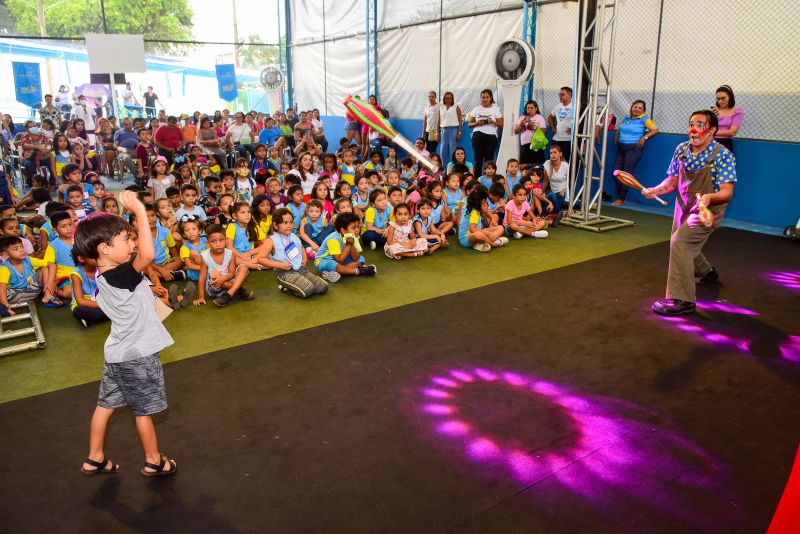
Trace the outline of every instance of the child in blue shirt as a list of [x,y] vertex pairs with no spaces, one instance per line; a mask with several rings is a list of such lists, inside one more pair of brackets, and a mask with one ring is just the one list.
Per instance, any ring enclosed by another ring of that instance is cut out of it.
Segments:
[[177,281],[186,279],[186,274],[182,269],[183,265],[177,249],[175,240],[170,229],[157,225],[158,218],[153,204],[146,204],[145,208],[150,228],[150,232],[153,237],[153,245],[155,253],[152,265],[153,268],[160,278],[167,281]]
[[383,248],[386,242],[385,234],[390,220],[391,212],[388,208],[388,197],[385,191],[381,189],[377,189],[370,194],[370,206],[365,212],[362,230],[362,242],[373,250],[377,248]]
[[365,263],[365,259],[361,253],[361,246],[357,239],[361,222],[355,213],[344,212],[337,215],[334,225],[334,231],[323,242],[316,256],[315,263],[317,270],[326,281],[333,282],[338,281],[342,275],[347,276],[374,276],[377,272],[376,266]]
[[305,298],[326,293],[329,285],[320,277],[308,271],[306,267],[308,257],[299,237],[291,231],[294,225],[292,213],[286,208],[279,208],[273,215],[273,234],[266,240],[265,245],[268,256],[267,260],[262,260],[262,264],[275,269],[280,289],[300,298]]
[[[302,219],[307,206],[303,200],[304,196],[302,186],[296,185],[292,185],[287,192],[287,197],[289,202],[286,207],[290,210],[294,221],[298,221],[298,224]],[[296,225],[292,232],[296,234],[298,232],[299,228]]]

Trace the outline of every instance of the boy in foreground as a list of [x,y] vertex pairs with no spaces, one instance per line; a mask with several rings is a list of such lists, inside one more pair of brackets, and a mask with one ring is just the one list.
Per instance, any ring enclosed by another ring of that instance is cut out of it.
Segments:
[[138,235],[138,254],[131,260],[134,247],[130,225],[118,216],[98,213],[80,222],[75,233],[74,249],[76,254],[85,258],[97,259],[97,303],[111,321],[111,331],[104,348],[105,359],[98,401],[91,421],[89,454],[80,470],[86,475],[116,473],[120,467],[104,457],[104,442],[108,422],[115,409],[127,405],[135,417],[136,429],[145,453],[145,465],[140,474],[149,477],[171,475],[177,471],[176,462],[159,453],[156,434],[151,415],[166,410],[167,404],[162,365],[158,352],[174,342],[156,314],[155,298],[142,274],[154,258],[153,240],[145,208],[133,191],[123,191],[118,198],[122,206],[134,213]]

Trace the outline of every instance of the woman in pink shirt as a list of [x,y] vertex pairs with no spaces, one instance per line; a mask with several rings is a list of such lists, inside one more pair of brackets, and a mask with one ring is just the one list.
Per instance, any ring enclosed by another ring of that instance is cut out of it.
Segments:
[[532,166],[542,165],[545,160],[545,150],[534,151],[530,148],[531,140],[537,129],[546,129],[546,123],[544,118],[540,113],[538,104],[534,100],[529,100],[525,105],[525,112],[517,121],[514,128],[514,133],[520,135],[520,163],[523,169]]
[[733,137],[737,135],[739,129],[744,116],[744,112],[743,108],[735,106],[735,97],[731,87],[727,85],[723,85],[716,90],[716,106],[712,106],[712,111],[717,115],[719,127],[714,139],[733,153]]

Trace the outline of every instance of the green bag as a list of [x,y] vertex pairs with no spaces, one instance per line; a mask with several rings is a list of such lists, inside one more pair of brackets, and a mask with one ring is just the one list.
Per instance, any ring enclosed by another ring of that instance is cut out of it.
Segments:
[[545,132],[543,128],[538,128],[534,133],[531,140],[530,146],[531,150],[538,151],[545,149],[548,145],[548,141],[546,137]]

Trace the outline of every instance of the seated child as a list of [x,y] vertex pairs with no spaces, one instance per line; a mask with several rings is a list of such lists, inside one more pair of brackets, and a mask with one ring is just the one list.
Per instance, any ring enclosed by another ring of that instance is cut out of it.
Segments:
[[535,215],[541,217],[553,213],[554,207],[552,201],[545,196],[543,192],[543,178],[544,172],[541,167],[536,167],[529,172],[529,182],[525,182],[525,178],[523,178],[523,182],[530,191],[529,199],[529,203]]
[[520,239],[524,236],[540,238],[546,238],[549,233],[542,229],[546,227],[546,222],[542,219],[535,216],[532,211],[530,206],[526,199],[527,196],[525,186],[521,184],[517,184],[513,190],[513,198],[509,200],[505,207],[505,218],[504,222],[507,232],[516,239]]
[[494,247],[500,247],[508,243],[508,239],[503,236],[505,229],[499,225],[492,225],[484,227],[482,216],[488,209],[486,201],[489,194],[485,187],[478,185],[468,195],[466,204],[463,208],[459,218],[458,233],[459,241],[462,246],[467,248],[471,247],[480,252],[487,252]]
[[84,193],[87,199],[94,194],[93,186],[89,183],[83,183],[83,176],[81,170],[78,165],[72,164],[66,164],[62,170],[62,175],[63,183],[58,188],[61,198],[66,201],[67,199],[67,190],[70,186],[75,185],[79,186]]
[[293,224],[292,213],[286,208],[279,208],[275,213],[273,219],[273,233],[266,241],[265,245],[269,260],[263,264],[275,269],[280,289],[300,298],[305,298],[326,293],[328,289],[328,285],[323,279],[308,271],[306,267],[308,257],[302,245],[300,237],[292,232]]
[[438,182],[429,182],[426,187],[426,198],[431,202],[431,211],[432,223],[437,230],[444,234],[451,232],[454,226],[453,218],[455,216],[447,211],[446,204],[443,198],[443,185]]
[[362,242],[373,250],[379,247],[383,248],[386,242],[385,234],[390,218],[391,212],[388,208],[388,195],[381,189],[377,189],[370,194],[370,206],[365,212],[362,230]]
[[197,191],[194,185],[186,184],[181,187],[181,205],[175,213],[175,217],[179,222],[184,220],[184,216],[191,216],[199,222],[204,222],[207,218],[205,211],[200,207],[196,205],[197,199]]
[[30,240],[22,236],[21,231],[22,226],[16,217],[8,217],[0,220],[0,235],[13,235],[21,238],[25,251],[28,255],[32,255],[34,252],[34,247]]
[[492,184],[488,191],[487,205],[488,211],[492,216],[491,225],[498,225],[502,224],[505,216],[505,203],[506,189],[501,178]]
[[519,184],[522,176],[519,170],[519,160],[511,158],[507,162],[507,166],[505,178],[505,184],[509,198],[513,193],[513,188]]
[[479,183],[488,189],[490,189],[496,175],[497,166],[493,160],[485,161],[484,168],[484,174],[478,178]]
[[272,205],[266,194],[259,194],[254,197],[251,206],[251,211],[252,217],[255,221],[260,231],[264,236],[268,236],[272,230]]
[[433,221],[432,208],[432,204],[431,200],[427,198],[422,198],[417,205],[417,213],[413,219],[413,223],[416,234],[422,239],[426,240],[428,244],[428,254],[432,253],[440,247],[447,247],[449,243],[444,233],[436,227]]
[[84,198],[84,193],[83,188],[79,185],[70,185],[66,191],[67,205],[73,210],[79,222],[81,220],[94,211],[88,199]]
[[398,187],[389,187],[387,191],[387,195],[389,206],[389,213],[390,211],[389,220],[391,221],[395,221],[395,212],[394,214],[395,207],[404,202],[404,192]]
[[186,279],[186,275],[182,268],[182,264],[176,244],[175,240],[170,229],[157,225],[158,218],[153,204],[145,204],[145,209],[147,214],[150,227],[150,231],[153,236],[153,243],[155,254],[152,265],[159,277],[165,280],[170,281],[174,280],[178,281]]
[[287,206],[288,200],[281,190],[281,182],[275,177],[268,179],[266,184],[267,192],[267,197],[270,203],[273,212],[279,208]]
[[373,265],[367,265],[364,258],[361,254],[361,248],[358,238],[360,223],[358,216],[354,213],[340,213],[334,222],[334,231],[323,242],[315,259],[315,266],[325,280],[332,282],[338,281],[342,275],[349,276],[359,275],[374,276],[377,272],[377,268]]
[[[25,252],[21,239],[12,235],[2,235],[0,239],[0,251],[8,258],[0,264],[0,316],[7,316],[16,314],[9,305],[30,301],[41,294],[46,285],[46,278],[49,274],[49,269],[46,260],[28,256]],[[53,298],[50,292],[48,302]]]
[[[287,192],[287,197],[289,202],[286,206],[292,213],[294,221],[301,221],[305,213],[307,205],[304,201],[304,196],[302,188],[300,185],[291,185]],[[299,230],[299,224],[293,229],[293,233],[297,233]]]
[[[57,201],[52,201],[47,204],[45,211],[46,221],[39,230],[39,245],[35,255],[38,257],[43,258],[50,240],[55,238],[55,233],[49,219],[56,212],[70,210],[67,205]],[[5,216],[5,215],[0,209],[0,216]]]
[[56,237],[49,241],[44,257],[50,269],[48,287],[53,289],[53,293],[56,299],[51,300],[51,304],[57,304],[58,299],[67,299],[72,297],[72,289],[70,275],[75,268],[72,252],[73,247],[74,223],[71,214],[66,211],[55,212],[51,217],[51,221]]
[[305,248],[305,253],[313,259],[320,246],[324,240],[334,229],[327,223],[323,213],[323,205],[319,200],[313,199],[307,204],[306,212],[299,225],[299,230],[297,234]]
[[250,205],[245,202],[236,202],[231,209],[233,220],[226,228],[227,246],[235,255],[239,264],[244,265],[251,269],[261,270],[261,264],[258,259],[265,254],[260,249],[265,236],[252,216]]
[[97,292],[97,258],[85,258],[76,254],[73,248],[72,255],[76,266],[70,275],[72,286],[71,310],[74,317],[86,328],[90,325],[109,320],[95,300]]
[[228,241],[225,231],[221,226],[213,224],[206,227],[206,233],[208,248],[201,253],[202,264],[200,266],[199,276],[200,280],[198,297],[194,301],[195,307],[206,303],[206,294],[219,307],[227,307],[233,299],[237,295],[244,300],[251,300],[255,298],[254,292],[244,287],[243,284],[249,273],[247,266],[239,262],[231,249],[227,247]]
[[[362,176],[356,180],[355,192],[351,197],[352,204],[354,211],[359,217],[363,221],[365,215],[370,203],[370,198],[369,183],[367,178]],[[348,183],[343,181],[342,183],[346,184]]]
[[200,224],[198,220],[192,219],[188,219],[179,223],[178,227],[184,239],[183,243],[180,249],[180,257],[185,266],[188,280],[198,282],[199,276],[200,266],[202,262],[200,255],[203,251],[207,249],[207,237],[201,234]]
[[408,205],[404,203],[399,203],[394,208],[395,221],[389,221],[389,226],[386,233],[386,243],[384,247],[384,251],[387,256],[393,259],[399,260],[405,257],[413,257],[420,256],[426,253],[428,248],[428,243],[425,238],[417,236],[410,219],[410,209]]

